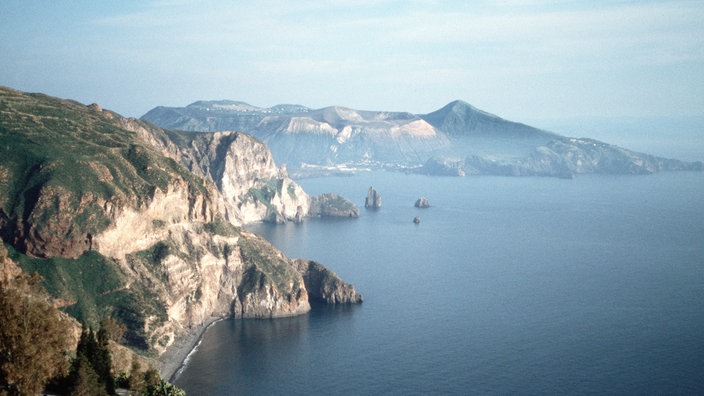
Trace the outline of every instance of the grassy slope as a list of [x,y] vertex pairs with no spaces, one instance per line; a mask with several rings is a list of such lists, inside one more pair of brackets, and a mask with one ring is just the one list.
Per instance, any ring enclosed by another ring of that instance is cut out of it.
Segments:
[[[79,237],[81,233],[97,233],[109,225],[109,221],[99,201],[111,201],[118,204],[137,205],[150,199],[156,188],[165,189],[171,179],[178,178],[187,180],[196,188],[202,189],[202,183],[172,160],[158,154],[140,142],[133,133],[117,127],[117,115],[106,111],[100,112],[76,102],[54,98],[39,94],[27,94],[0,87],[0,208],[10,220],[25,228],[31,223],[39,234],[52,234],[62,230],[50,221],[63,214],[69,215],[75,226],[58,237],[66,238]],[[53,199],[47,199],[46,194],[53,194]],[[46,198],[38,203],[41,194]]]
[[[12,258],[26,271],[40,273],[45,279],[44,286],[52,296],[65,301],[64,311],[95,327],[104,316],[113,316],[127,325],[126,339],[132,346],[148,349],[148,335],[143,332],[145,318],[152,316],[162,320],[166,319],[165,307],[148,288],[133,284],[128,290],[124,277],[111,260],[91,250],[74,259],[57,257],[41,258],[30,257],[22,252],[21,233],[17,228],[31,228],[41,236],[51,236],[67,228],[68,232],[58,236],[66,240],[102,230],[110,224],[109,216],[97,202],[110,201],[117,205],[135,206],[149,200],[156,188],[165,189],[170,181],[177,178],[185,180],[195,189],[203,190],[204,183],[171,160],[155,152],[140,142],[134,134],[117,126],[117,114],[101,112],[76,102],[54,98],[39,94],[27,94],[0,87],[0,211],[0,225],[4,215],[3,240],[16,246],[8,246]],[[51,227],[60,221],[63,227]]]

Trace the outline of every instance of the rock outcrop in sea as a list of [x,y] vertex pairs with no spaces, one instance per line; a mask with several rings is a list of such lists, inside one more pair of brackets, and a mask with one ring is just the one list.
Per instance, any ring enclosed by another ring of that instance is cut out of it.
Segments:
[[429,208],[430,206],[429,200],[425,197],[421,197],[417,199],[414,205],[417,208]]
[[371,186],[368,191],[367,195],[365,199],[365,208],[372,209],[377,209],[381,208],[382,204],[382,199],[380,194]]
[[359,209],[352,202],[337,194],[331,193],[325,193],[319,196],[311,198],[309,213],[310,216],[333,217],[350,217],[354,218],[359,217]]

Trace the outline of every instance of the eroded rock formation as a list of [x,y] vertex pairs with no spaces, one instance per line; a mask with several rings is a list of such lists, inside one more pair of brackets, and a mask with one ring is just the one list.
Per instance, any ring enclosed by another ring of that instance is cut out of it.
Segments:
[[382,199],[380,194],[371,186],[368,191],[367,195],[365,199],[365,208],[372,209],[379,209],[382,205]]
[[421,197],[417,199],[414,205],[417,208],[429,208],[430,206],[429,200],[425,197]]

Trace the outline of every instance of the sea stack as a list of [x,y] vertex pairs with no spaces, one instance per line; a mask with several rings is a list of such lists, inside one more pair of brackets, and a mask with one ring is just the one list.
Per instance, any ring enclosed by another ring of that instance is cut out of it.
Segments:
[[379,209],[382,204],[382,199],[380,194],[372,187],[370,187],[367,196],[365,200],[365,208],[370,209]]
[[429,208],[430,206],[428,199],[425,197],[421,197],[415,202],[414,206],[417,208]]

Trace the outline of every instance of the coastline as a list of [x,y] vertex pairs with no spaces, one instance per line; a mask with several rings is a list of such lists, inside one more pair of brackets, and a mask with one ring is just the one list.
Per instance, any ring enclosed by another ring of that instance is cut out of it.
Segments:
[[168,347],[166,351],[159,357],[160,367],[160,376],[173,384],[181,370],[186,366],[189,355],[194,352],[202,340],[203,336],[209,327],[219,321],[226,319],[226,317],[210,317],[200,325],[195,327]]

